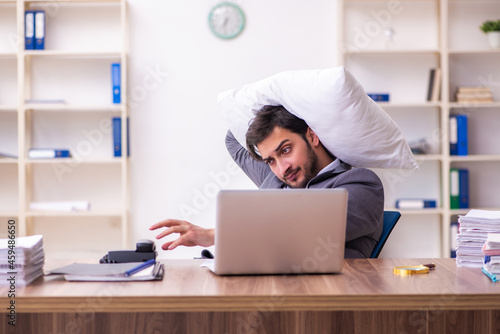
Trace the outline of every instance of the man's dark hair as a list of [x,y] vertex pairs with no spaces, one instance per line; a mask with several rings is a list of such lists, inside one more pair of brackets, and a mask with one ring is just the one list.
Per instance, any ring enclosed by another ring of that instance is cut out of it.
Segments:
[[288,111],[281,105],[275,106],[267,105],[260,109],[250,125],[246,134],[246,143],[248,151],[255,160],[262,161],[262,158],[258,152],[257,145],[259,144],[271,135],[275,127],[279,127],[301,135],[306,141],[306,134],[308,127],[305,121],[295,116]]

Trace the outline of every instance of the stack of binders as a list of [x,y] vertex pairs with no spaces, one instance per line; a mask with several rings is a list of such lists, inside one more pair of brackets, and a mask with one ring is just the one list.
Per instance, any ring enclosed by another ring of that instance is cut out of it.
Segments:
[[27,286],[39,277],[43,275],[44,256],[43,243],[43,239],[42,235],[31,236],[14,238],[0,239],[0,256],[1,260],[0,269],[0,286],[11,286],[20,287]]
[[43,50],[45,47],[45,11],[34,11],[30,10],[25,12],[25,50]]
[[484,256],[483,249],[489,233],[500,233],[500,211],[476,210],[471,210],[464,216],[459,216],[458,222],[459,226],[457,237],[456,262],[458,267],[474,267],[481,268],[484,264]]

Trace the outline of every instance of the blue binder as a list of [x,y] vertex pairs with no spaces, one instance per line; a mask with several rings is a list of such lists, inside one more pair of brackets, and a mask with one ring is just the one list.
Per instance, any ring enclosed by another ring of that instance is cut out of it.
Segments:
[[450,151],[450,155],[457,155],[457,141],[458,143],[457,134],[457,120],[456,116],[452,115],[451,115],[449,119],[449,133]]
[[112,87],[113,103],[116,104],[120,104],[121,102],[121,76],[120,63],[112,63],[111,66],[112,83]]
[[436,200],[428,199],[398,199],[395,204],[396,208],[401,209],[417,209],[432,208],[436,208],[437,204]]
[[28,150],[28,158],[33,159],[43,159],[64,158],[70,158],[71,154],[69,149],[57,149],[47,148],[41,149],[37,148],[33,148]]
[[468,155],[468,136],[467,115],[451,115],[449,121],[450,151],[450,155],[456,155],[463,156]]
[[45,37],[45,12],[43,11],[35,11],[35,39],[34,48],[38,50],[42,50],[44,49]]
[[459,208],[464,209],[470,208],[469,207],[469,171],[466,169],[459,169]]
[[25,48],[26,50],[30,50],[34,49],[34,44],[35,24],[35,17],[34,19],[35,12],[33,11],[26,11],[25,14]]
[[389,94],[387,93],[368,93],[368,96],[373,100],[379,102],[389,102],[390,98]]
[[465,115],[458,115],[456,116],[457,122],[457,155],[462,156],[468,155],[468,137],[467,116]]
[[[121,121],[121,117],[113,117],[112,121],[113,137],[113,147],[114,157],[121,157],[122,155],[122,146]],[[129,140],[129,122],[127,117],[127,156],[130,156]]]

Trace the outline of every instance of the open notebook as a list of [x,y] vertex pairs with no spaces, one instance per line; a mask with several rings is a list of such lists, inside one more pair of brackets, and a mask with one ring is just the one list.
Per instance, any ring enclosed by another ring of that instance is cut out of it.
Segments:
[[64,278],[68,281],[142,281],[161,280],[163,277],[164,269],[163,264],[157,262],[153,265],[148,267],[129,276],[125,276],[125,273],[141,263],[131,262],[129,263],[107,263],[99,264],[75,263],[59,268],[47,272],[46,275],[64,275]]

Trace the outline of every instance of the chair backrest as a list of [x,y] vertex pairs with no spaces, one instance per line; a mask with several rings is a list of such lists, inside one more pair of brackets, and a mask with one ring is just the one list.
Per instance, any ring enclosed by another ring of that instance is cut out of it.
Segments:
[[390,234],[401,216],[400,212],[394,211],[384,211],[383,230],[379,241],[372,252],[370,258],[378,258],[379,255]]

